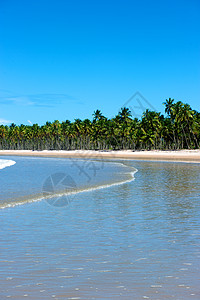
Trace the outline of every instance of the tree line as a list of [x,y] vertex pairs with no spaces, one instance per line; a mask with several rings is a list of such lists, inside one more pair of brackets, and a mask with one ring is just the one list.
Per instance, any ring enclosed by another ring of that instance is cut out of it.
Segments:
[[168,150],[191,149],[196,149],[200,147],[200,113],[192,109],[189,104],[185,104],[180,101],[176,102],[170,98],[164,102],[166,115],[165,116],[159,112],[153,111],[146,109],[140,119],[132,117],[131,112],[128,107],[123,107],[117,115],[113,118],[109,119],[104,116],[99,109],[94,112],[92,120],[87,119],[81,120],[76,118],[72,123],[68,120],[61,122],[57,120],[53,122],[48,122],[40,127],[38,124],[28,125],[22,125],[18,126],[13,123],[10,126],[0,125],[0,150],[76,150],[80,149],[87,150],[120,150],[124,149],[141,150],[149,150],[153,149]]

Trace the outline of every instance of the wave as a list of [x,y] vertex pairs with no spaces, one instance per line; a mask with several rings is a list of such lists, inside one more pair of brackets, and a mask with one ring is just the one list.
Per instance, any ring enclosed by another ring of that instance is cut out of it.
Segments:
[[[115,182],[109,184],[105,184],[97,186],[89,187],[81,189],[75,189],[72,191],[68,191],[56,192],[49,195],[38,194],[31,197],[25,197],[20,199],[16,199],[16,201],[11,203],[2,203],[2,205],[0,205],[0,209],[8,208],[30,203],[46,200],[48,204],[48,200],[55,198],[60,198],[64,196],[68,196],[75,195],[81,193],[89,192],[102,189],[129,183],[135,180],[135,176],[134,178],[135,173],[137,173],[137,169],[133,167],[130,168],[132,169],[129,173],[128,171],[129,179],[124,180]],[[125,167],[130,167],[123,163],[117,163],[122,165]],[[69,203],[73,201],[68,201],[68,202]]]
[[17,163],[16,162],[12,160],[8,160],[0,159],[0,169],[4,169],[5,168],[13,165]]

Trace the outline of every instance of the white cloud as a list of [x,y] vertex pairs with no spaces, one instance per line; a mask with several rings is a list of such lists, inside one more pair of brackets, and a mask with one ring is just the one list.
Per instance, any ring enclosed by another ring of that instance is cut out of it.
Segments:
[[9,103],[14,103],[14,104],[26,106],[33,105],[35,104],[30,98],[26,96],[21,96],[23,97],[11,97],[5,98],[5,102],[6,101]]
[[0,125],[8,125],[12,123],[14,122],[10,120],[1,119],[0,117]]
[[25,106],[46,107],[52,107],[68,102],[72,102],[78,104],[84,104],[80,100],[68,94],[61,94],[57,93],[53,94],[47,93],[40,94],[24,95],[13,95],[15,94],[8,91],[5,91],[0,89],[0,104],[9,105]]

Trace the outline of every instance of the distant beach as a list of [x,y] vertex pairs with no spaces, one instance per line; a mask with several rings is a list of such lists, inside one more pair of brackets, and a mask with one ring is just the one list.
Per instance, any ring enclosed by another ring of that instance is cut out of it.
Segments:
[[124,159],[141,160],[164,161],[190,162],[196,163],[200,163],[200,149],[196,150],[192,150],[162,151],[160,150],[142,151],[123,150],[119,151],[104,151],[82,150],[66,151],[62,150],[58,151],[52,150],[53,151],[46,150],[42,151],[20,150],[0,150],[0,156],[27,156],[50,157],[62,157],[91,158],[102,159],[100,158],[107,159],[105,158],[114,159]]

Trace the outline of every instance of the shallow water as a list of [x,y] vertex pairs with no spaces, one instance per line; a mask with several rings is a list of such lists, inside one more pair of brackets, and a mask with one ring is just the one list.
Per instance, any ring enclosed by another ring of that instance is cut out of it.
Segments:
[[[118,162],[110,161],[106,163],[102,160],[95,160],[52,158],[18,157],[10,157],[10,160],[0,160],[2,166],[12,166],[0,171],[0,178],[1,182],[0,191],[0,208],[3,208],[17,205],[39,200],[42,198],[51,198],[54,196],[67,195],[117,184],[132,180],[134,179],[133,175],[137,170],[133,167]],[[64,206],[67,201],[66,197],[53,203],[58,206]],[[49,200],[51,205],[53,201]]]
[[[135,180],[119,185],[115,185],[105,188],[74,194],[68,205],[61,207],[53,206],[45,200],[7,208],[0,210],[0,299],[65,299],[185,299],[200,299],[200,290],[199,286],[200,270],[200,176],[198,164],[131,161],[124,161],[128,168],[118,164],[103,163],[109,176],[104,175],[105,182],[110,180],[110,184],[117,180],[130,180],[130,173],[133,167],[139,171],[134,175]],[[52,159],[49,164],[56,167],[56,172],[63,172],[59,159]],[[20,160],[13,158],[16,162],[14,166],[1,170],[10,174],[20,164]],[[96,186],[102,182],[102,175],[96,178]],[[27,168],[28,158],[25,163]],[[30,176],[26,174],[26,180]]]

